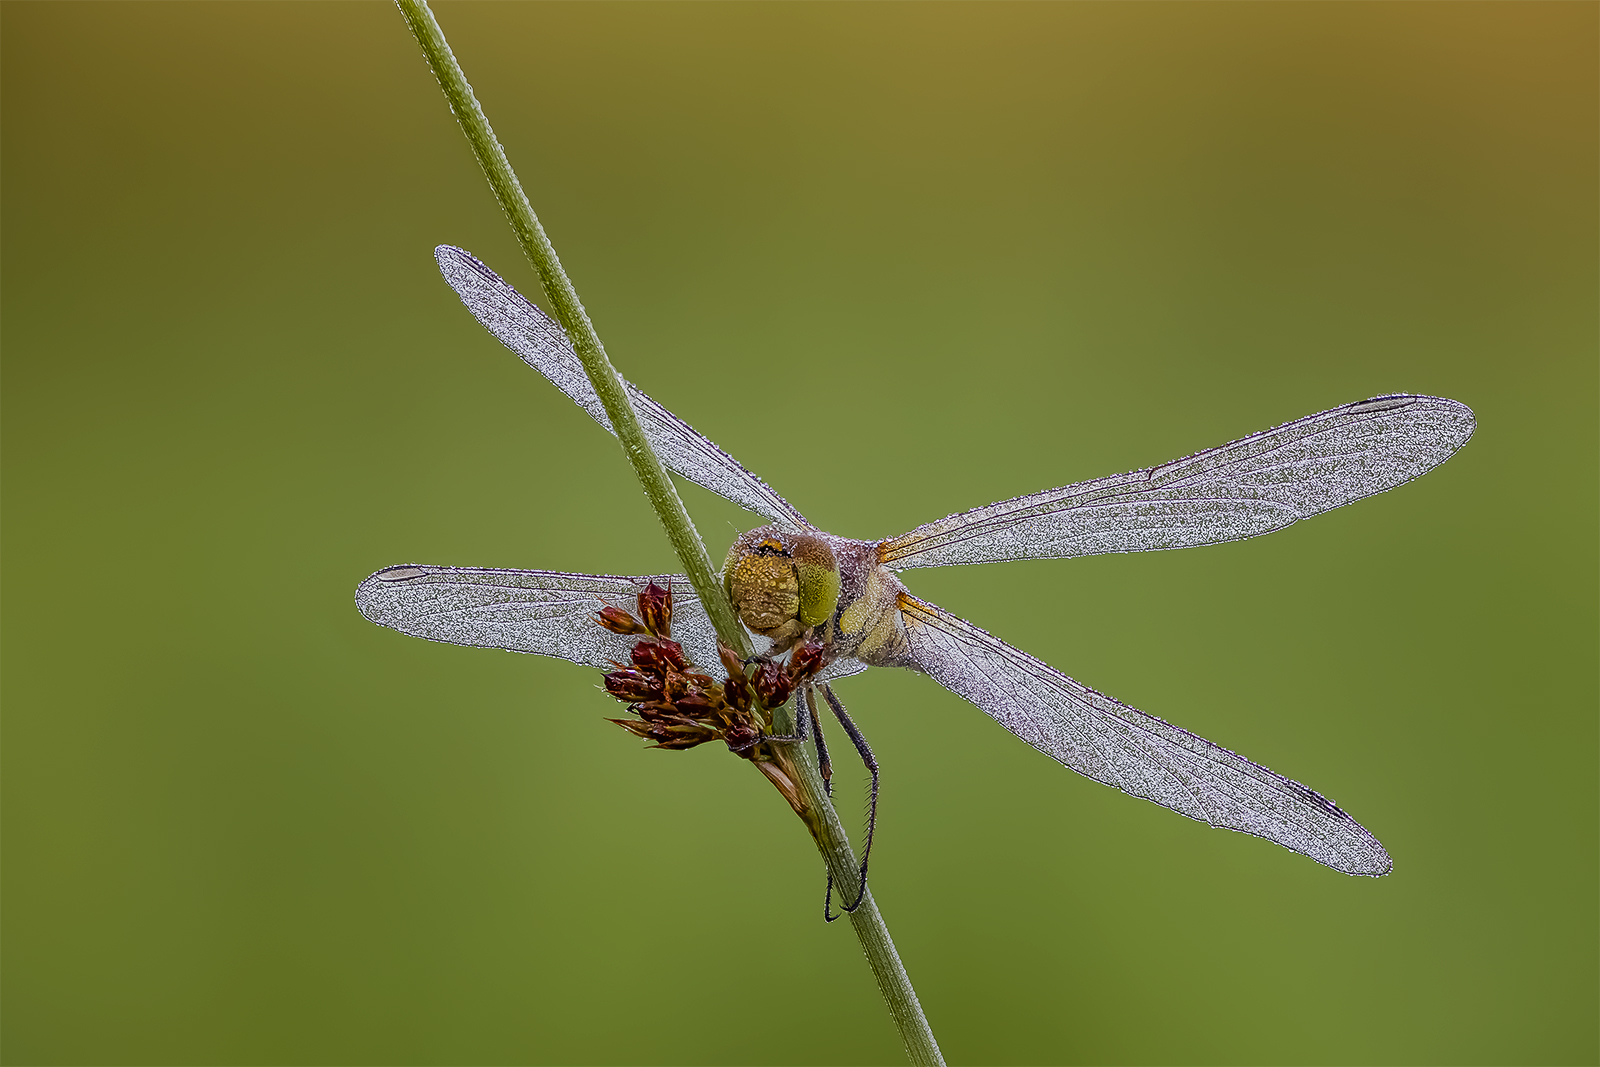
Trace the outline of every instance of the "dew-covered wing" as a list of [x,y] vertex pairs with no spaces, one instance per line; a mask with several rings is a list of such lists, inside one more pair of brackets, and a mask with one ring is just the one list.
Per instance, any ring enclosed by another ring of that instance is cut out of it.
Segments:
[[714,632],[685,576],[606,576],[542,571],[415,565],[404,565],[379,570],[360,584],[355,604],[368,620],[413,636],[448,643],[546,655],[594,667],[606,667],[611,660],[627,661],[635,639],[612,633],[597,624],[596,613],[606,604],[637,613],[637,595],[651,580],[673,591],[672,635],[698,663],[717,663]]
[[972,702],[1026,742],[1087,777],[1157,803],[1196,820],[1266,838],[1347,874],[1377,876],[1390,872],[1391,859],[1377,840],[1328,798],[1214,744],[1088,688],[965,621],[903,592],[899,602],[912,655],[918,666],[945,687]]
[[1470,409],[1454,400],[1397,394],[1329,410],[1163,465],[1014,498],[945,518],[879,544],[879,560],[895,569],[1038,558],[1056,558],[1197,546],[1249,538],[1401,485],[1441,463],[1469,440],[1476,422]]
[[[582,408],[608,432],[615,432],[563,329],[478,260],[460,248],[438,246],[435,257],[446,280],[481,324]],[[667,468],[743,507],[794,529],[811,528],[802,515],[765,483],[706,438],[634,386],[625,386],[649,442]]]
[[[611,576],[542,571],[417,565],[402,565],[378,571],[360,584],[355,597],[358,608],[368,620],[415,637],[454,644],[540,654],[604,669],[614,660],[626,662],[635,639],[615,634],[598,625],[595,614],[606,604],[636,613],[638,593],[652,581],[673,591],[672,637],[682,644],[690,661],[713,673],[719,668],[715,631],[685,575]],[[819,676],[825,680],[857,673],[866,667],[850,659],[833,664]]]

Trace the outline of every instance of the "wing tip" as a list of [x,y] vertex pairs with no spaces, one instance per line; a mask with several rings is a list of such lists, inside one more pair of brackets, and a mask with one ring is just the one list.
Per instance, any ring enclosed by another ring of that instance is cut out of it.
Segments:
[[1393,862],[1391,857],[1382,845],[1368,835],[1367,846],[1356,856],[1351,858],[1355,861],[1336,865],[1335,869],[1352,876],[1375,878],[1387,876],[1393,869]]
[[1385,877],[1392,873],[1393,867],[1392,859],[1384,852],[1381,863],[1372,866],[1345,870],[1344,873],[1354,877],[1379,878]]
[[394,628],[393,622],[388,620],[384,608],[386,600],[385,591],[394,589],[415,579],[427,576],[433,572],[424,566],[413,564],[404,564],[383,568],[371,574],[360,582],[355,592],[354,601],[361,614],[373,623]]
[[441,244],[434,249],[434,256],[437,266],[447,283],[460,294],[462,282],[474,275],[484,280],[500,281],[499,276],[469,252],[456,246]]
[[1344,410],[1350,413],[1371,413],[1378,414],[1422,406],[1451,423],[1452,434],[1448,443],[1452,452],[1465,445],[1473,435],[1477,427],[1475,412],[1465,403],[1450,398],[1421,394],[1396,393],[1377,396],[1348,405]]
[[1454,444],[1454,449],[1459,449],[1469,442],[1476,430],[1477,424],[1475,413],[1469,406],[1459,401],[1444,399],[1444,403],[1448,405],[1458,420],[1457,430],[1459,439]]
[[1316,850],[1295,848],[1322,864],[1350,876],[1377,878],[1390,874],[1393,869],[1393,860],[1385,848],[1371,833],[1341,810],[1334,807],[1341,817],[1338,834],[1330,841],[1324,838],[1324,847]]

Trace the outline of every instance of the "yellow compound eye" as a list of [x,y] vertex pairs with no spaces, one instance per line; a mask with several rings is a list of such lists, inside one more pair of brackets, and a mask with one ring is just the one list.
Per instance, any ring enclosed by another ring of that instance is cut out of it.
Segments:
[[799,582],[791,552],[779,532],[772,528],[763,528],[745,533],[731,548],[723,572],[725,589],[736,612],[743,623],[756,633],[774,635],[782,629],[793,625],[799,610]]
[[831,618],[836,608],[840,592],[840,581],[836,558],[827,542],[811,535],[793,535],[794,556],[799,586],[798,616],[803,624],[808,627],[820,625]]
[[770,633],[795,619],[800,607],[799,584],[794,564],[790,559],[751,552],[736,560],[729,571],[727,584],[731,600],[742,621],[756,633]]

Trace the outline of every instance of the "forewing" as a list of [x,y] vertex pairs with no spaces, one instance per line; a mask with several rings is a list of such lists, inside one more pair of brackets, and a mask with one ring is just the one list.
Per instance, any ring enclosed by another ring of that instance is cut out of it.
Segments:
[[357,608],[371,621],[412,636],[454,644],[540,654],[595,667],[607,667],[611,660],[627,661],[635,639],[612,633],[599,625],[595,614],[606,604],[637,613],[637,595],[651,580],[673,591],[672,635],[696,663],[717,663],[714,631],[686,577],[680,575],[627,577],[524,570],[408,565],[383,569],[363,581],[356,592]]
[[[542,571],[414,565],[382,569],[363,581],[356,592],[357,608],[371,621],[409,635],[440,642],[545,655],[606,669],[613,660],[627,663],[635,639],[615,634],[598,625],[595,614],[606,604],[636,613],[637,594],[651,581],[673,590],[672,637],[683,645],[689,660],[712,674],[720,670],[715,631],[685,575],[609,576]],[[866,667],[850,659],[833,664],[818,677],[825,680],[863,671]]]
[[[439,245],[435,257],[446,280],[481,324],[582,408],[608,432],[615,432],[563,329],[478,260],[460,248]],[[811,528],[803,516],[769,486],[702,435],[631,384],[625,385],[645,434],[665,467],[745,508],[794,529]]]
[[972,702],[1026,742],[1087,777],[1157,803],[1196,820],[1266,838],[1342,872],[1355,875],[1385,875],[1392,868],[1390,857],[1376,839],[1328,798],[1214,744],[1088,688],[965,621],[903,592],[899,601],[912,655],[918,666],[945,687]]
[[943,519],[879,544],[879,559],[894,569],[1179,548],[1237,540],[1261,534],[1403,484],[1444,461],[1470,438],[1476,423],[1469,407],[1449,399],[1399,394],[1346,405],[1159,466],[1007,500]]

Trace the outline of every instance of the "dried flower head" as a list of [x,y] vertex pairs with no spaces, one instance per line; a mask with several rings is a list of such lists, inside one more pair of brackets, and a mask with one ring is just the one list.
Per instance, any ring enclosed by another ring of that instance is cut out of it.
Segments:
[[646,628],[657,637],[664,639],[670,638],[671,608],[671,591],[658,585],[652,580],[638,596],[639,616]]
[[785,666],[773,660],[760,660],[751,683],[763,706],[770,709],[778,707],[786,703],[794,687],[794,682]]
[[719,644],[719,658],[727,675],[721,683],[689,662],[681,645],[667,637],[672,610],[672,592],[651,582],[639,596],[640,620],[619,609],[607,608],[598,613],[598,623],[614,633],[641,637],[629,650],[629,663],[615,663],[616,669],[605,675],[605,688],[612,696],[627,703],[637,719],[611,719],[629,732],[663,749],[686,749],[718,738],[740,755],[759,763],[776,757],[771,747],[761,743],[770,731],[773,710],[788,701],[796,685],[814,676],[825,662],[821,644],[805,642],[791,654],[786,664],[761,656],[749,667],[734,651]]
[[599,624],[609,631],[626,636],[647,634],[651,632],[632,615],[621,609],[606,605],[597,614]]
[[619,609],[607,608],[597,613],[598,624],[615,633],[642,637],[629,648],[629,663],[614,663],[616,669],[605,675],[605,690],[627,704],[637,718],[609,720],[659,749],[688,749],[713,740],[722,740],[731,751],[759,765],[779,788],[797,806],[787,757],[779,747],[764,743],[770,736],[774,711],[788,701],[797,687],[811,681],[828,662],[824,644],[810,640],[798,643],[783,662],[764,655],[747,663],[733,650],[718,642],[719,659],[726,674],[722,682],[700,671],[688,659],[681,645],[668,637],[672,608],[672,592],[652,582],[638,596],[640,620]]
[[827,662],[825,646],[820,642],[813,640],[807,640],[798,645],[791,653],[788,662],[788,670],[793,683],[798,684],[813,677],[823,669]]
[[660,699],[664,693],[665,680],[663,676],[651,672],[625,668],[604,675],[604,682],[607,692],[618,699],[626,701],[643,701]]
[[682,671],[688,668],[680,645],[669,640],[657,641],[641,641],[636,644],[631,653],[632,662],[638,668],[663,675],[670,670]]

